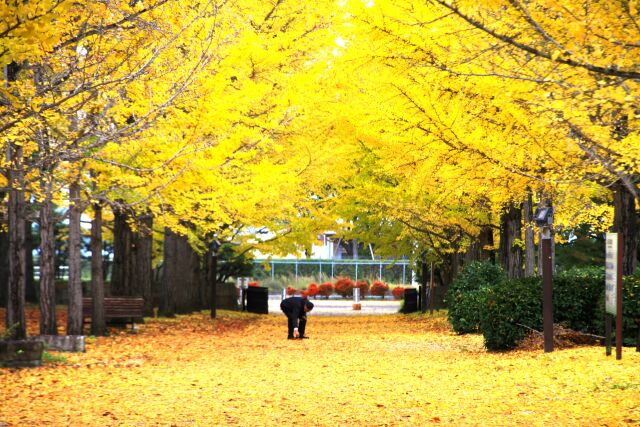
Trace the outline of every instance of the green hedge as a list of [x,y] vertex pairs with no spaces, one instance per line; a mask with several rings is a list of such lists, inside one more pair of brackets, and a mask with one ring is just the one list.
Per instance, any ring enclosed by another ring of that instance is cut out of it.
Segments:
[[463,269],[452,283],[449,291],[446,297],[446,302],[448,306],[448,318],[454,331],[460,334],[479,332],[479,328],[481,307],[483,307],[486,290],[506,280],[506,276],[500,266],[495,265],[488,262],[472,262]]
[[631,344],[640,345],[637,340],[640,339],[640,272],[633,276],[624,277],[623,294],[623,339],[625,343],[631,345]]
[[480,317],[480,328],[484,338],[485,345],[488,350],[506,350],[514,348],[526,335],[527,327],[541,331],[542,319],[542,302],[541,295],[542,289],[540,277],[531,278],[504,281],[486,290],[484,303],[479,311]]
[[600,326],[605,313],[600,308],[600,300],[604,298],[605,285],[604,280],[604,268],[577,268],[563,272],[553,277],[553,289],[554,323],[563,323],[573,330],[597,334],[601,333]]
[[[480,318],[479,327],[484,337],[486,347],[490,350],[505,350],[514,348],[526,334],[528,328],[542,331],[542,285],[540,276],[535,278],[517,279],[501,282],[494,286],[485,288],[479,297],[476,291],[471,291],[474,300],[482,301],[479,311]],[[554,323],[563,323],[575,330],[604,336],[604,271],[600,268],[583,268],[569,270],[556,275],[553,280]],[[624,277],[623,292],[623,337],[625,345],[635,344],[640,316],[640,274]]]
[[[623,345],[637,345],[638,333],[638,322],[640,322],[640,271],[633,276],[627,276],[623,278],[623,334]],[[604,316],[598,317],[598,327],[604,336]],[[599,311],[604,314],[604,292],[599,304]],[[616,327],[614,318],[612,326],[612,338],[615,342]]]

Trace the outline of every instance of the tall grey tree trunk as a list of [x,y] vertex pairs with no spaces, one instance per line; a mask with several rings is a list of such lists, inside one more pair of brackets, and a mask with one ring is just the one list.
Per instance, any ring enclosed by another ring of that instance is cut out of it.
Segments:
[[174,317],[176,313],[175,307],[174,290],[174,285],[176,281],[177,272],[175,268],[175,264],[172,260],[176,257],[177,252],[175,235],[169,228],[165,228],[164,234],[163,253],[163,272],[161,282],[161,296],[160,300],[159,315],[166,317]]
[[488,226],[482,228],[476,240],[472,242],[466,251],[464,261],[468,263],[475,261],[491,261],[495,262],[495,257],[492,250],[486,249],[493,246],[493,232],[492,227]]
[[210,311],[210,318],[217,318],[217,288],[218,286],[217,279],[218,257],[216,253],[212,251],[207,251],[207,254],[211,254],[205,260],[205,265],[208,265],[206,278],[208,279],[206,285],[210,286],[210,299],[209,303]]
[[533,221],[534,221],[533,214],[533,202],[531,192],[528,196],[523,204],[523,208],[525,228],[524,234],[525,236],[525,250],[524,277],[531,277],[535,275],[536,258],[535,257],[535,233]]
[[187,313],[208,307],[208,304],[204,306],[201,296],[202,287],[206,285],[206,277],[201,265],[201,258],[190,245],[186,236],[179,235],[169,230],[165,230],[165,236],[163,266],[164,270],[162,290],[163,296],[163,303],[160,311],[162,315],[171,315],[177,313]]
[[26,268],[25,239],[25,210],[26,204],[24,190],[23,153],[22,147],[11,143],[8,148],[9,172],[9,181],[8,222],[9,238],[9,270],[6,318],[6,328],[12,331],[9,338],[16,339],[23,339],[27,337],[25,310]]
[[150,213],[146,213],[140,216],[138,223],[138,229],[134,236],[136,261],[135,264],[135,276],[133,282],[133,294],[143,297],[145,302],[144,311],[145,316],[153,316],[153,310],[152,273],[152,261],[153,255],[152,250],[153,234],[152,236],[153,217]]
[[34,265],[33,252],[34,246],[33,231],[33,223],[30,221],[25,221],[25,256],[26,264],[25,287],[25,298],[27,302],[34,303],[38,302],[38,295],[34,275]]
[[[9,235],[4,229],[0,228],[0,307],[6,307],[7,301],[9,269]],[[0,213],[0,223],[7,223],[8,220],[1,210]],[[0,191],[0,203],[5,203],[6,193]]]
[[622,267],[623,275],[630,275],[636,272],[637,267],[638,227],[638,214],[636,210],[634,197],[622,183],[617,183],[614,189],[614,231],[622,235],[623,241],[623,258]]
[[[25,339],[27,334],[25,312],[26,265],[25,244],[25,218],[24,165],[23,150],[21,146],[8,141],[6,157],[7,163],[7,176],[9,190],[8,207],[8,241],[9,265],[7,292],[6,329],[12,331],[9,338],[16,339]],[[15,81],[20,67],[17,63],[13,62],[4,67],[5,79],[9,82]]]
[[132,280],[135,269],[135,257],[132,250],[134,248],[133,235],[129,222],[129,217],[128,213],[121,209],[114,209],[114,252],[110,288],[111,295],[124,296],[128,296],[132,295]]
[[81,271],[81,216],[82,210],[80,196],[80,189],[78,181],[74,181],[69,188],[70,205],[69,210],[69,258],[68,256],[69,268],[68,297],[69,297],[67,327],[67,335],[82,335],[82,294]]
[[91,250],[91,277],[92,309],[91,334],[95,336],[105,336],[107,333],[104,303],[104,285],[103,264],[102,221],[102,206],[98,203],[93,204],[94,217],[92,221],[91,232],[91,240],[90,244]]
[[175,235],[176,242],[177,256],[172,260],[166,260],[167,263],[174,263],[174,271],[180,272],[173,277],[177,281],[173,284],[176,312],[179,313],[188,313],[208,307],[208,305],[203,306],[202,301],[200,296],[204,278],[201,265],[201,258],[192,248],[186,236],[179,235]]
[[51,177],[41,180],[42,191],[45,193],[45,197],[41,204],[40,212],[39,216],[40,220],[40,299],[40,335],[57,335],[57,326],[55,298],[55,243],[54,218],[52,200],[52,188]]
[[134,233],[130,223],[131,215],[124,210],[115,210],[114,237],[114,260],[112,272],[111,295],[132,296],[142,296],[145,301],[145,316],[153,315],[152,270],[152,232],[153,218],[150,213],[142,214],[136,221],[137,229]]
[[513,205],[507,206],[501,216],[500,239],[500,255],[501,263],[509,278],[518,278],[523,276],[522,261],[522,249],[517,241],[522,240],[522,220],[521,209]]

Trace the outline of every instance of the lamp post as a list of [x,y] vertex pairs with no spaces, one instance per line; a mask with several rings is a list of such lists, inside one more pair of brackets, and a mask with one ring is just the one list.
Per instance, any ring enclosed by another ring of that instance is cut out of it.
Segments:
[[423,251],[421,255],[421,279],[420,296],[421,306],[420,308],[422,313],[426,313],[428,304],[430,305],[431,294],[427,290],[428,282],[427,251]]
[[541,229],[541,239],[540,243],[541,247],[543,290],[543,325],[544,347],[544,352],[552,352],[554,347],[553,342],[553,321],[552,282],[553,272],[551,248],[552,248],[552,236],[551,229],[553,222],[553,207],[544,207],[536,209],[535,218],[535,222]]
[[210,305],[210,317],[215,320],[217,313],[216,314],[217,293],[216,291],[217,287],[217,254],[220,244],[214,236],[214,239],[210,245],[211,256],[210,271],[211,294]]

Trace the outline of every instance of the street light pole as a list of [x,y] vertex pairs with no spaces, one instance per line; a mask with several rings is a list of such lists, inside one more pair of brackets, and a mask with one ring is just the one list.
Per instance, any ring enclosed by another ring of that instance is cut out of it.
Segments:
[[[542,263],[543,295],[543,324],[544,346],[544,352],[552,352],[554,348],[553,337],[553,302],[552,279],[553,273],[552,268],[552,256],[551,252],[552,240],[550,231],[548,228],[542,232],[542,255],[543,259]],[[546,233],[548,236],[544,237]]]
[[553,275],[552,250],[552,234],[551,229],[553,222],[553,210],[550,206],[544,208],[540,208],[536,211],[535,218],[536,223],[541,229],[541,237],[540,241],[542,262],[543,306],[543,324],[544,352],[552,352],[554,348],[553,337],[553,300],[552,281]]

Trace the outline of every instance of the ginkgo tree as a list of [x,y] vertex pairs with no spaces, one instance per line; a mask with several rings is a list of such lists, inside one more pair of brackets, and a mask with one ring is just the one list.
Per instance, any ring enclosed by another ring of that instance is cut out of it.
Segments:
[[[554,199],[560,224],[570,225],[588,218],[597,226],[611,218],[596,202],[604,193],[596,184],[610,184],[619,179],[631,195],[634,191],[625,176],[632,177],[634,172],[625,165],[634,163],[637,156],[629,120],[625,120],[625,136],[622,142],[619,123],[611,113],[634,103],[626,86],[633,83],[633,76],[625,71],[617,75],[621,80],[607,86],[603,76],[613,76],[616,68],[624,69],[631,63],[588,66],[566,61],[552,50],[549,54],[536,56],[521,44],[513,43],[498,35],[506,32],[525,38],[525,27],[535,34],[537,18],[556,31],[563,30],[563,21],[552,21],[548,16],[555,3],[539,1],[529,5],[538,14],[535,19],[528,16],[525,6],[516,2],[468,4],[464,2],[426,2],[422,4],[377,1],[373,2],[348,2],[353,23],[351,31],[344,34],[348,47],[343,59],[352,96],[361,100],[353,110],[354,123],[361,123],[372,138],[363,138],[364,143],[379,159],[375,165],[391,172],[393,184],[385,183],[394,196],[380,197],[385,202],[381,218],[395,218],[392,207],[403,203],[404,188],[412,190],[415,224],[408,224],[406,218],[397,217],[408,230],[421,223],[431,223],[434,234],[447,228],[449,221],[464,234],[477,235],[479,223],[497,227],[502,213],[516,207],[532,193],[540,199]],[[612,26],[618,6],[602,5],[577,13],[576,25],[589,30],[594,39],[600,38],[605,19]],[[607,140],[601,147],[616,146],[609,154],[622,162],[613,170],[586,149],[596,135]],[[633,52],[633,47],[626,37],[613,42],[612,49]],[[596,22],[587,18],[601,9],[607,13]],[[415,197],[422,193],[438,203],[422,203]],[[375,211],[381,200],[359,202]],[[517,247],[517,240],[502,245],[503,250]],[[616,56],[599,52],[605,60],[614,61]],[[601,118],[593,117],[595,111],[607,111]],[[631,227],[629,240],[632,247],[635,233]],[[633,26],[633,18],[628,18],[623,25]],[[399,165],[409,172],[399,176]],[[421,167],[428,175],[415,174]],[[629,251],[629,259],[635,259],[635,252]]]
[[[305,176],[290,150],[296,150],[294,142],[284,143],[303,97],[288,84],[301,69],[309,75],[322,65],[324,34],[332,15],[330,3],[311,8],[288,2],[256,5],[251,2],[197,3],[190,7],[174,2],[161,1],[154,3],[115,4],[106,6],[100,2],[69,9],[64,16],[80,26],[68,28],[57,43],[42,45],[43,51],[16,67],[16,83],[6,91],[15,95],[11,119],[3,129],[15,132],[37,157],[39,167],[24,187],[42,201],[41,215],[46,216],[55,197],[56,204],[68,204],[70,219],[70,296],[68,333],[76,333],[80,324],[79,259],[80,214],[89,202],[94,203],[94,243],[100,243],[100,204],[106,204],[116,215],[121,211],[159,216],[158,224],[183,234],[199,234],[190,241],[198,248],[209,235],[243,227],[249,223],[260,224],[289,237],[277,240],[278,247],[298,247],[301,235],[308,236],[317,219],[312,221],[307,206],[309,193],[287,202],[286,196],[298,193],[299,178]],[[55,334],[55,320],[47,322],[52,297],[43,301],[43,328]],[[17,104],[29,101],[39,108],[36,115]],[[38,139],[24,130],[29,128],[41,129]],[[43,196],[35,184],[39,178],[45,182]],[[55,13],[51,8],[43,22]],[[12,282],[12,290],[24,287]],[[52,269],[42,268],[48,278]],[[19,305],[8,313],[21,312]],[[15,26],[27,25],[19,19]],[[92,250],[100,255],[98,244]],[[95,269],[94,279],[102,275]],[[93,292],[101,287],[94,282]]]
[[[190,84],[212,54],[213,46],[221,41],[215,38],[218,14],[223,6],[211,1],[186,7],[175,2],[159,1],[147,4],[140,2],[107,4],[97,1],[81,5],[73,2],[30,3],[3,6],[5,14],[14,13],[14,19],[6,22],[7,42],[3,43],[3,61],[9,63],[7,84],[3,91],[3,143],[9,144],[5,175],[9,189],[9,231],[17,234],[24,217],[24,190],[30,191],[47,206],[52,202],[54,191],[69,187],[71,222],[70,311],[68,331],[75,334],[81,329],[79,279],[79,214],[84,209],[80,194],[81,186],[89,181],[85,172],[93,167],[88,162],[109,143],[122,144],[152,126]],[[20,290],[24,288],[23,279],[17,272],[23,271],[24,253],[17,249],[23,237],[15,235],[10,240],[11,265],[10,306],[7,316],[7,324],[25,324],[17,316],[22,312]],[[43,297],[43,318],[50,313],[53,302]],[[46,332],[55,334],[55,324],[44,321]],[[49,278],[52,268],[48,265],[43,267],[43,277]],[[26,51],[23,46],[32,42],[39,48]],[[50,26],[65,29],[40,34]],[[51,236],[51,227],[40,229],[43,235]],[[42,182],[43,197],[37,184],[39,178]],[[42,262],[49,262],[52,257],[42,256]],[[51,209],[47,207],[40,213],[45,216]],[[23,329],[17,328],[17,336],[23,335]],[[93,198],[97,200],[104,196],[94,193]],[[24,168],[32,172],[25,178]],[[38,37],[47,38],[41,44]],[[46,278],[41,284],[48,287]],[[48,290],[41,295],[52,295]]]

